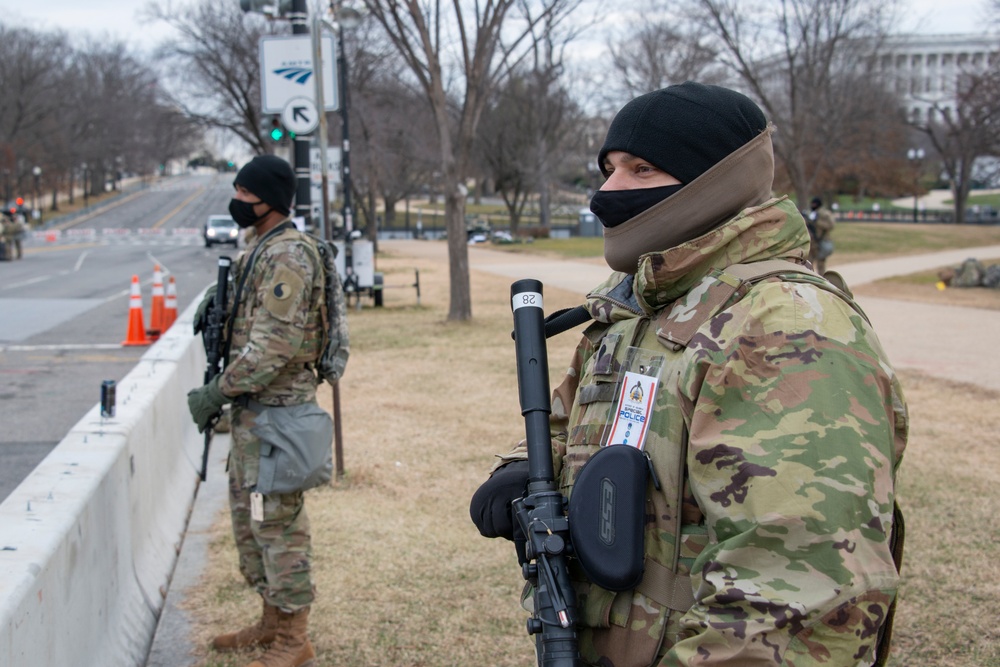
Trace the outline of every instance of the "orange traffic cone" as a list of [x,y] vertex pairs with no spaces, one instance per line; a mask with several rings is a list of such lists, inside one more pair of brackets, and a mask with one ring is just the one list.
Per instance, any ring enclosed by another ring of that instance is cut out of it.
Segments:
[[147,333],[152,340],[156,340],[166,328],[164,325],[164,291],[163,281],[160,267],[157,263],[154,268],[151,304],[150,327]]
[[175,279],[172,274],[168,281],[164,305],[163,316],[163,323],[164,331],[168,330],[177,318],[177,303]]
[[143,322],[142,309],[142,299],[139,279],[137,275],[133,275],[131,289],[129,312],[129,320],[126,340],[122,342],[122,346],[129,346],[148,345],[152,342],[146,338]]

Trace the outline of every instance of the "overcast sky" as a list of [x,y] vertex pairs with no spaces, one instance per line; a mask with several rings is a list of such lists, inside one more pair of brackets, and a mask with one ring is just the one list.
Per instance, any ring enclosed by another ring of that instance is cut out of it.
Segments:
[[[123,39],[135,46],[144,47],[154,44],[170,34],[164,23],[140,23],[138,15],[140,9],[147,4],[147,0],[0,0],[0,18],[6,25],[19,24],[42,29],[60,28],[74,34],[86,32],[97,38],[106,35]],[[914,31],[925,33],[960,33],[981,31],[984,0],[903,0],[907,24],[899,32]],[[238,2],[238,0],[213,0],[217,2]]]

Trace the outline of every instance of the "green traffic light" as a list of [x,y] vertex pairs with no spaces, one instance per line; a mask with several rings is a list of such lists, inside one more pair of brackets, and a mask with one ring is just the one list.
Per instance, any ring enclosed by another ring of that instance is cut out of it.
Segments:
[[280,128],[273,128],[270,134],[271,138],[275,141],[279,141],[283,138],[284,134],[283,130]]

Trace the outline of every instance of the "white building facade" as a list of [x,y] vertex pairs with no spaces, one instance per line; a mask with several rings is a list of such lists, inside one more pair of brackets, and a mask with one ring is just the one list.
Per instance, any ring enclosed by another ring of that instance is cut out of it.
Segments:
[[1000,67],[1000,36],[981,34],[953,34],[949,35],[901,35],[888,38],[877,57],[875,72],[903,100],[909,119],[914,122],[924,123],[934,119],[936,108],[954,110],[956,90],[962,76]]

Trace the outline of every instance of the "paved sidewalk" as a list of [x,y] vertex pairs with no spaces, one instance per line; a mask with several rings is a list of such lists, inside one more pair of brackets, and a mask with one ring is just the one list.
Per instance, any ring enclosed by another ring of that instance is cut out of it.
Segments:
[[[1000,354],[996,353],[1000,334],[1000,311],[994,311],[862,297],[858,300],[870,318],[896,369],[915,369],[935,377],[969,383],[1000,391]],[[230,443],[227,435],[217,435],[212,444],[212,460],[206,484],[201,484],[146,667],[190,667],[196,664],[190,637],[192,621],[182,607],[184,598],[199,583],[212,534],[212,526],[226,506],[225,454]],[[610,270],[601,262],[559,261],[532,255],[514,254],[473,245],[470,249],[470,269],[508,277],[513,281],[525,278],[538,279],[546,286],[569,290],[583,295],[606,278]],[[835,266],[852,287],[895,275],[903,275],[958,263],[970,256],[984,259],[1000,257],[1000,246],[990,246]],[[426,257],[447,263],[447,244],[441,241],[381,241],[394,255]]]
[[[939,378],[975,384],[1000,391],[1000,355],[997,350],[1000,339],[1000,312],[952,306],[925,304],[859,296],[858,301],[868,315],[894,366],[899,369],[914,369]],[[509,277],[512,281],[524,278],[538,279],[545,285],[573,291],[583,295],[606,278],[610,270],[605,265],[583,261],[557,261],[474,246],[470,248],[470,265],[472,269]],[[896,275],[904,275],[960,263],[968,257],[1000,258],[1000,245],[937,252],[912,256],[862,262],[830,267],[843,275],[848,285],[854,287]],[[397,247],[396,252],[403,253],[410,251],[410,247]],[[446,261],[446,248],[440,248],[442,261]],[[430,242],[398,242],[422,244]]]

